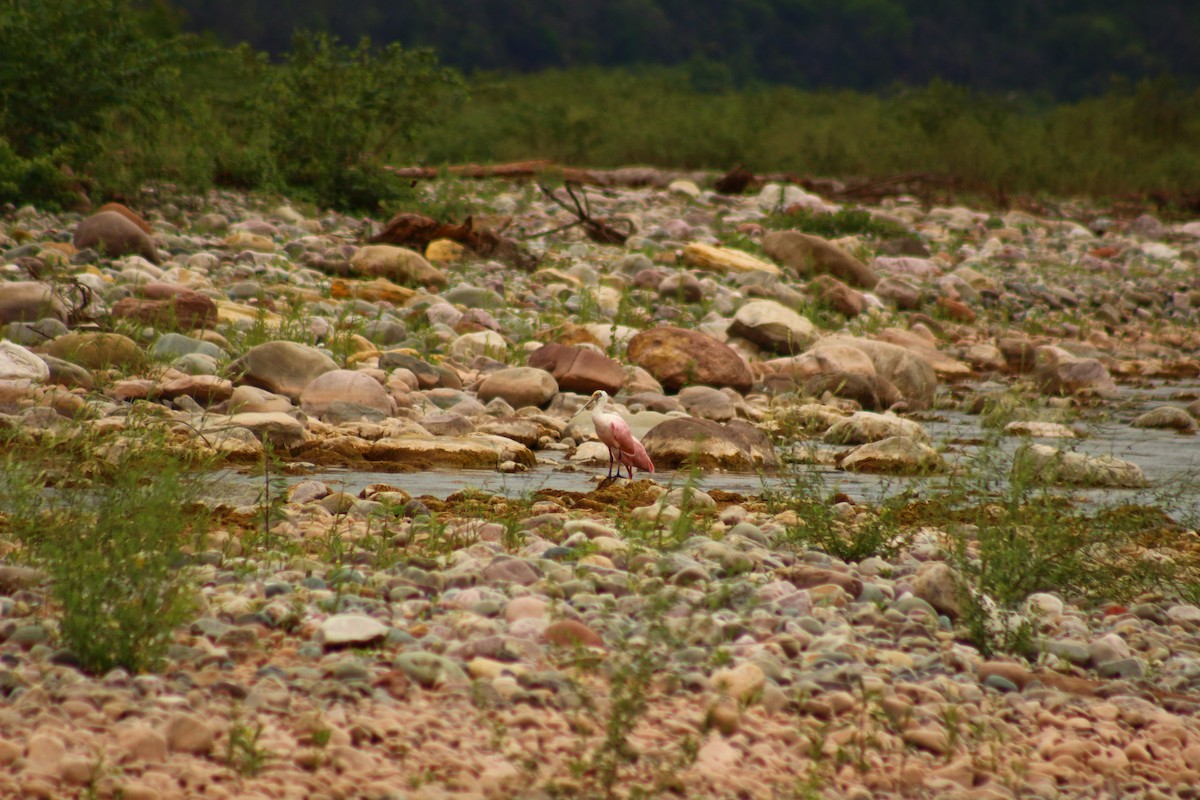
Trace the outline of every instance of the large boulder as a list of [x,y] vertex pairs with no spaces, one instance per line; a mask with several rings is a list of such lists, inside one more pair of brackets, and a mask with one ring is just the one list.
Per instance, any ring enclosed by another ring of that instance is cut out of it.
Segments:
[[366,373],[350,370],[336,369],[319,375],[304,387],[299,396],[301,410],[310,415],[320,418],[332,415],[342,419],[347,406],[359,406],[387,415],[393,414],[394,402],[380,383]]
[[264,342],[252,348],[230,365],[229,370],[242,383],[286,396],[293,401],[298,400],[305,387],[319,376],[337,369],[337,363],[316,348],[285,340]]
[[52,318],[65,323],[69,317],[66,305],[55,295],[51,285],[32,281],[0,283],[0,325],[12,322],[33,322],[45,318]]
[[1040,391],[1047,395],[1091,395],[1110,398],[1117,396],[1118,391],[1114,381],[1104,364],[1094,358],[1078,357],[1056,346],[1047,345],[1036,348],[1034,355],[1034,379]]
[[932,406],[937,386],[937,375],[928,362],[908,349],[894,344],[856,337],[838,335],[824,339],[821,344],[846,345],[858,349],[870,358],[878,375],[887,381],[899,391],[912,410],[922,410]]
[[403,284],[417,284],[429,286],[444,287],[448,282],[444,273],[429,263],[421,254],[403,247],[391,245],[368,245],[359,248],[350,259],[350,266],[356,273],[376,277],[380,277]]
[[800,353],[812,345],[819,337],[819,332],[813,323],[792,309],[776,301],[763,299],[747,302],[738,309],[729,328],[730,335],[742,337],[769,351],[790,354]]
[[529,355],[527,365],[548,371],[557,381],[559,390],[587,394],[601,389],[613,395],[619,392],[625,381],[624,370],[618,362],[593,350],[585,348],[553,343],[543,346]]
[[776,231],[766,235],[763,240],[763,246],[768,256],[804,277],[828,274],[854,287],[872,289],[878,282],[878,277],[871,268],[839,246],[820,237],[795,231]]
[[666,326],[641,332],[630,340],[627,349],[629,359],[645,369],[669,391],[677,391],[688,385],[708,385],[716,388],[729,387],[743,394],[749,391],[753,382],[753,377],[747,364],[733,349],[712,337],[696,331]]
[[486,403],[498,397],[503,399],[514,408],[529,406],[544,407],[559,392],[559,386],[553,375],[543,369],[528,366],[502,369],[490,374],[480,385],[477,392],[480,400]]
[[106,257],[113,258],[128,255],[140,255],[155,264],[159,264],[159,257],[153,241],[149,234],[123,214],[112,210],[100,212],[84,219],[77,225],[73,238],[73,245],[78,249],[93,248]]
[[362,455],[370,462],[391,464],[407,470],[442,468],[471,469],[495,469],[508,460],[525,467],[535,466],[536,458],[528,447],[507,437],[478,433],[474,433],[463,437],[427,436],[386,437],[370,443]]
[[738,419],[724,425],[703,419],[681,417],[667,420],[651,429],[641,440],[655,465],[661,469],[722,469],[738,471],[770,470],[778,467],[779,461],[769,437],[754,426]]

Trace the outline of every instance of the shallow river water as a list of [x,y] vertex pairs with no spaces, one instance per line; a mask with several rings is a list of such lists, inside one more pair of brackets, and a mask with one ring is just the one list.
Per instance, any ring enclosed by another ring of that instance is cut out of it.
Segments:
[[[1109,455],[1141,465],[1152,486],[1149,490],[1075,490],[1072,495],[1099,501],[1151,502],[1172,513],[1200,516],[1200,438],[1167,430],[1133,428],[1129,422],[1140,413],[1165,403],[1182,404],[1188,395],[1200,396],[1200,384],[1172,384],[1122,390],[1122,397],[1098,415],[1087,415],[1073,425],[1087,435],[1078,440],[1041,440],[1049,444],[1094,455]],[[336,489],[355,494],[370,484],[382,483],[401,488],[414,497],[429,496],[441,499],[468,488],[510,497],[528,496],[543,488],[586,493],[595,487],[604,474],[604,466],[576,466],[564,461],[560,452],[538,451],[539,465],[523,473],[506,474],[487,470],[436,470],[408,473],[324,469],[300,476],[283,476],[289,484],[304,480],[321,480]],[[953,477],[911,478],[849,473],[831,467],[803,465],[773,475],[715,472],[698,475],[698,487],[758,496],[766,490],[784,490],[798,479],[811,487],[815,482],[823,493],[841,492],[859,501],[871,501],[907,489],[936,494]],[[976,454],[983,436],[978,416],[938,409],[920,420],[949,463],[967,465]],[[226,505],[254,505],[262,500],[262,478],[229,470],[219,476],[211,496]],[[683,485],[689,478],[688,472],[660,471],[652,477],[665,486]],[[1000,445],[1009,456],[1023,441],[1016,437],[1004,437]]]

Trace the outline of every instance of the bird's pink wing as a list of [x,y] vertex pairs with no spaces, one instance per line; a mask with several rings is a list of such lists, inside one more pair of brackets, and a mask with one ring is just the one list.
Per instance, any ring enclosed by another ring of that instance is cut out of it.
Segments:
[[633,447],[629,453],[622,451],[622,461],[628,459],[627,463],[631,463],[634,466],[643,471],[651,473],[655,471],[654,465],[643,445],[636,440],[633,440]]
[[620,451],[620,458],[622,463],[632,465],[644,471],[653,472],[654,466],[642,444],[634,437],[628,424],[622,419],[618,418],[612,422],[611,431],[613,439]]

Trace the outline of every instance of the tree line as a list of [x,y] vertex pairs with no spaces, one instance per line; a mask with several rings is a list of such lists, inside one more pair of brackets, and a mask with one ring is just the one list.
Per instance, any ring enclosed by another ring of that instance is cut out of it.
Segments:
[[1168,75],[1194,86],[1200,73],[1200,4],[1171,0],[1094,0],[1085,4],[1070,0],[739,0],[573,0],[569,3],[528,0],[368,0],[351,4],[340,0],[169,0],[187,30],[211,33],[227,44],[243,42],[275,54],[287,51],[293,27],[328,31],[350,42],[366,34],[375,41],[434,48],[443,62],[464,71],[527,72],[584,67],[690,66],[697,89],[720,90],[763,82],[807,89],[846,88],[873,92],[897,84],[922,85],[937,79],[990,92],[1017,91],[1070,100],[1102,93],[1116,81],[1134,81]]

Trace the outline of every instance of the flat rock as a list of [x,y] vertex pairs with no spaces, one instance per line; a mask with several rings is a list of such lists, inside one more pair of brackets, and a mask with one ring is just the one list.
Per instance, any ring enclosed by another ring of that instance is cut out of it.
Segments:
[[894,436],[858,446],[839,460],[839,467],[847,471],[886,474],[923,474],[942,471],[945,466],[942,457],[929,445],[904,436]]
[[928,443],[930,439],[929,435],[919,423],[890,414],[880,414],[863,410],[839,421],[825,432],[824,441],[835,444],[861,444],[878,441],[895,436],[903,436],[918,442]]
[[334,615],[326,619],[320,624],[316,636],[317,640],[328,648],[355,646],[365,646],[379,642],[387,636],[389,628],[377,619],[361,614],[346,613]]
[[763,272],[771,274],[780,274],[779,266],[736,249],[699,243],[690,243],[683,249],[682,259],[685,264],[694,268],[718,272]]
[[402,284],[418,284],[427,286],[444,287],[448,282],[445,274],[427,261],[421,254],[403,247],[391,245],[368,245],[359,248],[350,259],[350,266],[357,273],[374,277],[379,277]]

